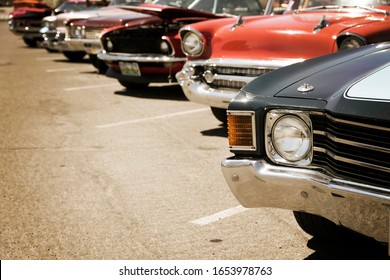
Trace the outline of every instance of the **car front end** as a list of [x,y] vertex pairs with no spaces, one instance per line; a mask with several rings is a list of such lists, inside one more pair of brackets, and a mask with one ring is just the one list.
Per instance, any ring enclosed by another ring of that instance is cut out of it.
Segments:
[[[388,16],[386,10],[367,10],[360,8],[325,6],[319,6],[315,8],[302,6],[303,8],[279,16],[245,17],[236,21],[228,21],[221,25],[218,20],[212,25],[198,23],[186,26],[180,30],[182,48],[188,59],[184,67],[176,76],[185,94],[189,100],[216,108],[223,112],[227,109],[229,103],[242,87],[257,77],[283,67],[315,57],[339,51],[358,47],[390,39],[390,34],[385,23]],[[368,30],[368,26],[373,29]]]
[[237,13],[243,14],[254,13],[261,13],[262,9],[258,1],[247,1],[247,7],[241,5],[228,10],[233,14],[220,14],[217,12],[228,11],[227,7],[234,2],[229,0],[219,1],[198,1],[188,1],[185,7],[165,6],[149,6],[133,8],[132,10],[151,15],[160,19],[160,23],[156,23],[134,26],[136,25],[130,25],[105,33],[102,37],[103,52],[97,55],[101,60],[105,61],[109,68],[105,75],[115,78],[122,84],[126,85],[130,88],[135,83],[141,83],[146,84],[152,82],[176,82],[176,73],[181,70],[186,60],[186,58],[181,48],[178,32],[181,28],[188,24],[201,21],[206,21],[217,18],[230,18],[237,17]]
[[389,242],[390,209],[389,160],[390,148],[388,140],[390,135],[390,99],[384,79],[390,72],[390,44],[380,44],[309,60],[280,69],[253,81],[243,88],[232,101],[227,111],[229,140],[229,149],[235,155],[222,161],[222,172],[232,192],[240,203],[246,207],[272,207],[292,210],[295,214],[308,216],[312,219],[322,219],[385,243]]

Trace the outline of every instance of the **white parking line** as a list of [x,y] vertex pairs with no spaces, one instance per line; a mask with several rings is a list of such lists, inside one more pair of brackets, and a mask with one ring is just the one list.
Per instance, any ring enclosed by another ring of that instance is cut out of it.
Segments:
[[198,225],[206,225],[217,221],[223,219],[240,213],[245,211],[249,210],[249,208],[245,208],[241,205],[239,206],[222,211],[209,216],[206,216],[196,220],[190,222]]
[[88,67],[76,67],[62,68],[50,69],[46,69],[46,72],[50,73],[61,72],[72,71],[89,70],[93,69],[91,64],[91,66],[87,68]]
[[119,86],[119,84],[118,83],[112,84],[95,85],[87,86],[77,87],[65,88],[63,89],[66,91],[76,91],[80,90],[91,89],[103,87],[108,87]]
[[49,56],[47,57],[38,57],[34,59],[37,61],[42,61],[49,60],[53,60],[61,58],[60,56],[54,57],[56,56]]
[[182,115],[189,114],[206,111],[211,110],[208,108],[200,108],[202,109],[198,109],[180,112],[162,115],[152,117],[137,119],[126,121],[119,122],[101,125],[97,125],[96,128],[106,128],[124,125],[138,123],[144,122],[152,120],[167,118]]

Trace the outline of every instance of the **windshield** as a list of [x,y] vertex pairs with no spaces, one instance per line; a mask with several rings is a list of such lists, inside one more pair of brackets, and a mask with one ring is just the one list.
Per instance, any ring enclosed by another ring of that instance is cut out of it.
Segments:
[[390,4],[390,0],[337,0],[310,0],[306,0],[304,1],[300,1],[304,3],[299,7],[304,9],[307,8],[326,6],[351,6],[370,7],[388,5]]

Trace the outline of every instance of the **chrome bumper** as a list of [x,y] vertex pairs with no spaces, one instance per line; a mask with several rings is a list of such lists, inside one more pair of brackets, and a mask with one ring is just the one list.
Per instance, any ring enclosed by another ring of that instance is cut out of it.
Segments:
[[66,38],[65,41],[66,49],[69,51],[84,51],[89,54],[93,54],[95,55],[102,51],[102,48],[99,39],[80,39]]
[[[231,68],[256,69],[269,67],[275,69],[302,61],[302,59],[291,59],[278,61],[272,60],[254,60],[232,59],[210,59],[208,60],[202,60],[188,61],[184,66],[182,70],[176,74],[176,79],[182,87],[184,93],[189,100],[198,103],[208,105],[212,107],[227,109],[230,102],[239,92],[239,90],[226,88],[222,89],[216,89],[211,87],[205,82],[204,73],[194,73],[194,69],[200,66]],[[211,78],[215,81],[221,80],[222,81],[239,82],[248,83],[258,76],[244,76],[224,74],[214,74]]]
[[113,54],[102,52],[98,54],[98,58],[104,61],[117,62],[121,61],[126,62],[150,63],[178,63],[183,62],[187,61],[185,57],[175,57],[160,55],[149,55],[129,54],[117,53]]
[[277,166],[271,165],[262,160],[226,159],[221,163],[224,176],[231,190],[237,199],[243,206],[251,208],[256,207],[270,207],[287,209],[315,214],[382,242],[390,242],[390,190],[343,180],[336,179],[317,170]]

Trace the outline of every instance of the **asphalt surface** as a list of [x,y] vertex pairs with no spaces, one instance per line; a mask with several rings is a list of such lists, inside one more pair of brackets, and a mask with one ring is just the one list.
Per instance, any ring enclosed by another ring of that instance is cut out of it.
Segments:
[[227,148],[226,130],[212,115],[208,107],[189,102],[177,85],[153,85],[142,91],[127,91],[114,80],[98,74],[89,62],[71,63],[60,53],[49,53],[45,50],[27,48],[20,39],[8,31],[6,22],[0,22],[0,171],[0,259],[144,259],[240,259],[263,260],[344,259],[387,259],[387,248],[373,241],[356,237],[337,243],[324,244],[304,233],[297,225],[290,211],[277,209],[246,209],[240,206],[229,190],[220,170],[220,160],[231,155]]

